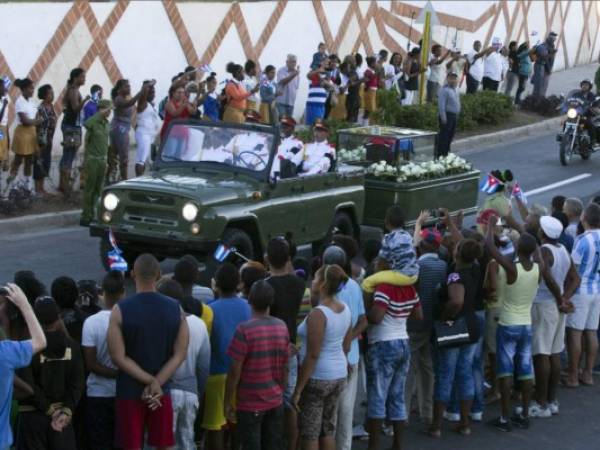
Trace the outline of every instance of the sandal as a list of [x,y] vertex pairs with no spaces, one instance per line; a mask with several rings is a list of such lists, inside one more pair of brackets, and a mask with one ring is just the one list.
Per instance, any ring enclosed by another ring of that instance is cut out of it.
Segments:
[[471,434],[471,429],[469,425],[459,425],[454,428],[454,431],[463,436],[470,436]]

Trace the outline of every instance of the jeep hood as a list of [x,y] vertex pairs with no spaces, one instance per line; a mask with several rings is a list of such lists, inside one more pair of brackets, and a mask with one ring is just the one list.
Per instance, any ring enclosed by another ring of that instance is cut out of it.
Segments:
[[164,173],[156,175],[147,175],[123,181],[109,187],[108,190],[130,191],[134,190],[170,194],[190,198],[205,206],[225,203],[247,198],[257,189],[257,182],[252,183],[251,181],[233,177],[231,174],[197,175],[183,175]]

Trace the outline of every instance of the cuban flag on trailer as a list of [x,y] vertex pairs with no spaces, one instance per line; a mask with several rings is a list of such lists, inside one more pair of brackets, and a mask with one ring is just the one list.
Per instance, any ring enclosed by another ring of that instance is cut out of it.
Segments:
[[480,191],[488,194],[494,194],[503,183],[491,174],[489,174],[483,178],[480,184]]
[[225,261],[228,256],[233,252],[235,251],[235,249],[231,247],[229,247],[223,244],[219,244],[219,245],[215,251],[214,256],[215,260],[221,262]]

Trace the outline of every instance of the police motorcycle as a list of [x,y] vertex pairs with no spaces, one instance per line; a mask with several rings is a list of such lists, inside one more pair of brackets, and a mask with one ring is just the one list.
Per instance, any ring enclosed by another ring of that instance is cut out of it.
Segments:
[[586,79],[581,82],[582,87],[586,82],[589,86],[588,91],[578,90],[574,90],[568,93],[562,107],[563,112],[566,112],[566,116],[562,124],[562,129],[557,135],[557,140],[559,143],[559,155],[560,161],[563,166],[567,166],[571,161],[573,155],[578,155],[584,160],[588,160],[592,154],[600,148],[597,141],[593,138],[597,136],[596,129],[600,127],[600,97],[594,96],[591,92],[592,85],[591,81]]

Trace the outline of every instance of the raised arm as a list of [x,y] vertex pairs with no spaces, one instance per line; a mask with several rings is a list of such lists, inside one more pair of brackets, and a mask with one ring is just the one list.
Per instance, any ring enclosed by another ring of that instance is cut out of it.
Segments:
[[7,297],[20,311],[26,323],[31,339],[32,350],[34,354],[46,348],[46,338],[39,322],[36,317],[32,308],[21,288],[15,284],[11,283],[6,285]]
[[498,221],[498,216],[491,216],[489,220],[485,241],[485,245],[491,256],[506,272],[507,277],[507,281],[510,285],[515,282],[517,277],[517,270],[513,262],[500,253],[495,244],[494,237],[494,229]]

